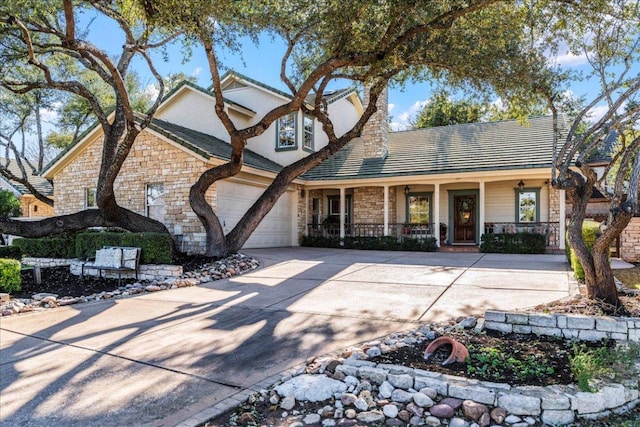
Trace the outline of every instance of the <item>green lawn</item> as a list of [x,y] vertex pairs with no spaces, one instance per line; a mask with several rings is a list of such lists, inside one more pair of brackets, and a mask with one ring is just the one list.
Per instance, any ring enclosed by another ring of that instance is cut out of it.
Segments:
[[636,266],[636,267],[628,269],[624,269],[614,270],[614,276],[623,283],[626,287],[631,288],[640,289],[640,266]]

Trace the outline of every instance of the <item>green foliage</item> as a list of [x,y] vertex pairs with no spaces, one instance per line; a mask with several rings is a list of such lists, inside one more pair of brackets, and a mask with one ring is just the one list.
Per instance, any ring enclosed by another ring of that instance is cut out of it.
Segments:
[[161,233],[133,233],[111,232],[84,232],[78,234],[76,238],[75,251],[75,256],[80,259],[90,258],[95,257],[96,250],[106,246],[116,246],[137,247],[141,247],[141,262],[148,264],[170,264],[172,261],[172,241],[169,235]]
[[0,246],[0,258],[5,258],[19,260],[22,258],[22,251],[19,247],[15,246]]
[[[600,225],[598,222],[590,221],[585,221],[583,224],[582,233],[582,237],[589,250],[591,250],[600,234]],[[581,264],[574,250],[567,244],[566,249],[569,255],[569,262],[574,273],[574,277],[578,280],[585,280],[585,274]]]
[[343,239],[343,245],[340,245],[341,241],[339,237],[308,236],[303,236],[300,241],[301,246],[314,247],[323,247],[353,249],[367,250],[416,251],[429,252],[438,250],[435,238],[418,239],[406,238],[400,240],[392,236],[376,237],[357,236],[353,237],[348,236]]
[[20,202],[19,200],[11,191],[2,189],[0,191],[0,218],[5,217],[16,217],[21,215]]
[[470,346],[470,356],[467,360],[467,372],[479,375],[489,381],[501,382],[512,374],[520,380],[524,381],[532,378],[539,379],[543,378],[554,373],[553,367],[540,357],[533,355],[528,355],[521,359],[512,356],[510,351],[501,348],[491,347],[481,347],[477,348]]
[[595,380],[606,378],[637,378],[638,372],[636,364],[640,358],[640,344],[633,344],[623,345],[613,348],[605,346],[594,348],[589,348],[584,344],[574,344],[572,354],[570,360],[571,370],[576,378],[578,386],[582,391],[591,392],[597,392]]
[[546,251],[546,236],[536,233],[524,233],[511,233],[483,234],[481,237],[480,251],[486,253],[499,253],[522,254],[544,254]]
[[21,277],[20,275],[21,265],[19,261],[12,259],[4,259],[0,258],[0,289],[9,293],[20,290],[21,286]]
[[19,238],[13,240],[12,245],[18,247],[25,256],[33,257],[52,258],[73,258],[75,254],[75,238],[74,234],[64,234],[51,237],[35,238]]
[[450,99],[449,93],[443,89],[434,94],[420,112],[411,126],[415,129],[479,122],[485,109],[484,105],[464,100],[454,100]]

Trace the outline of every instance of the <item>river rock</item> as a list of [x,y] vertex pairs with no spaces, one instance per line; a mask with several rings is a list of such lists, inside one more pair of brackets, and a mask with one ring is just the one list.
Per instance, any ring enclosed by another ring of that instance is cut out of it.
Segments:
[[465,400],[462,404],[462,409],[465,416],[474,420],[475,421],[479,421],[483,414],[489,413],[488,407],[483,404],[479,403],[469,400]]
[[442,404],[437,404],[439,405],[435,405],[429,409],[429,412],[434,416],[441,418],[452,418],[454,415],[454,409],[449,406],[450,405]]

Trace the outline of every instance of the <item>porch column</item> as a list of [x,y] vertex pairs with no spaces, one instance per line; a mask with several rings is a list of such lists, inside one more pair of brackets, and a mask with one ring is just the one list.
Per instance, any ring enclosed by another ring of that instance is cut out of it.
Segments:
[[388,237],[389,233],[389,187],[390,186],[386,185],[383,187],[384,201],[384,214],[383,235]]
[[563,250],[565,247],[566,221],[566,211],[565,196],[566,198],[565,190],[559,190],[559,234],[558,239],[559,249]]
[[340,188],[340,197],[339,204],[340,218],[339,227],[340,227],[339,231],[339,235],[341,240],[345,238],[345,220],[346,202],[345,204],[346,198],[346,192],[345,188]]
[[309,191],[307,190],[303,190],[305,193],[305,198],[304,196],[305,201],[304,218],[304,230],[305,236],[308,236],[309,234],[308,226],[309,222]]
[[433,219],[434,235],[436,242],[437,247],[440,247],[440,184],[436,183],[438,184],[434,184],[434,206]]
[[[479,184],[479,216],[478,220],[479,232],[479,239],[484,234],[485,230],[485,181],[481,181]],[[477,243],[480,244],[480,241]]]

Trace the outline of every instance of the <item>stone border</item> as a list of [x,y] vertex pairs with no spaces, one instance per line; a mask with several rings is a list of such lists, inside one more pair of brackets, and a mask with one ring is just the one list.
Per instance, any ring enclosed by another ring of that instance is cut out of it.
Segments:
[[22,257],[21,262],[22,264],[34,266],[39,266],[43,268],[50,267],[69,266],[76,259],[56,258],[48,258],[26,257]]
[[[372,345],[386,353],[381,344],[391,338],[399,342],[412,342],[415,334],[421,335],[420,329],[396,334],[348,348],[354,353],[348,358],[341,358],[338,352],[316,358],[269,377],[223,400],[183,421],[176,427],[196,427],[246,402],[252,402],[284,383],[299,375],[309,373],[311,365],[319,362],[324,366],[331,360],[340,360],[334,371],[345,377],[351,376],[369,382],[378,388],[384,381],[397,383],[399,378],[407,379],[409,390],[434,389],[439,396],[472,401],[505,409],[508,414],[520,417],[530,417],[547,425],[569,425],[580,419],[597,419],[614,414],[625,414],[640,404],[640,379],[632,379],[617,383],[600,383],[598,392],[581,392],[576,385],[520,386],[482,381],[395,365],[379,364],[367,360]],[[567,315],[551,315],[487,311],[484,319],[478,319],[476,330],[489,329],[496,325],[509,325],[514,333],[513,325],[530,326],[520,333],[535,333],[533,328],[551,328],[551,318],[555,319],[554,328],[573,336],[571,331],[593,331],[590,337],[598,337],[600,333],[623,333],[607,331],[614,325],[626,324],[628,330],[636,331],[638,320],[630,319],[602,318],[600,322],[587,316]],[[593,319],[593,327],[585,320],[581,330],[569,318]],[[559,328],[558,319],[561,326],[567,321],[573,328]],[[327,374],[321,368],[318,374]],[[543,326],[537,326],[542,322],[548,322]],[[466,320],[454,327],[460,327]],[[507,315],[512,323],[507,323]],[[523,324],[525,317],[528,323]],[[629,327],[630,321],[635,323]],[[471,321],[470,327],[476,323]]]
[[624,317],[589,316],[570,314],[548,314],[513,312],[507,312],[488,310],[485,314],[485,320],[484,325],[485,329],[493,330],[505,333],[514,333],[542,335],[560,337],[568,339],[577,339],[583,341],[598,341],[604,339],[611,339],[625,341],[640,342],[640,319]]

